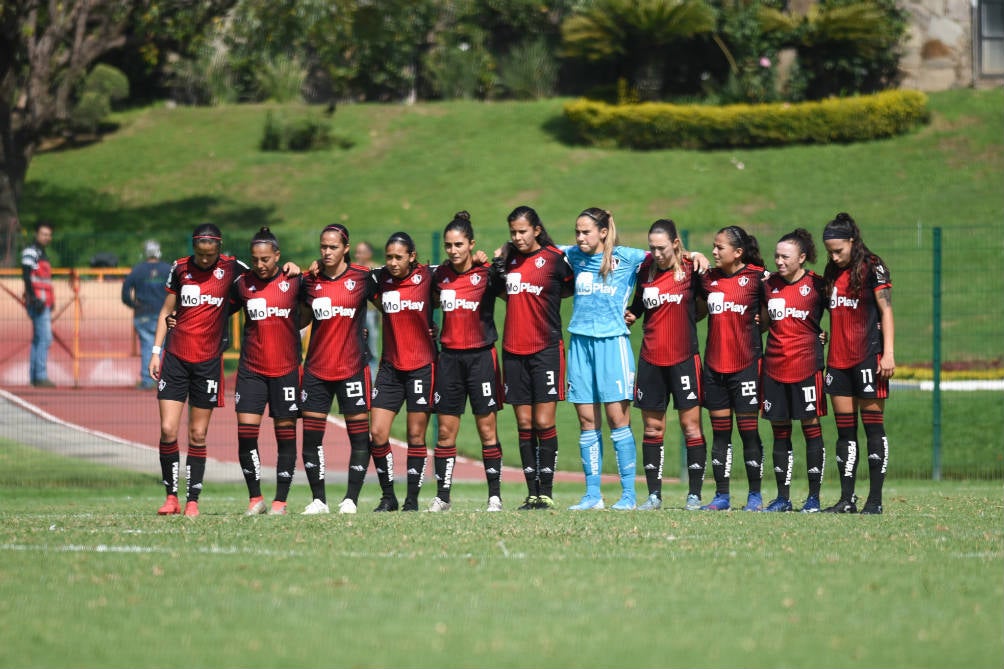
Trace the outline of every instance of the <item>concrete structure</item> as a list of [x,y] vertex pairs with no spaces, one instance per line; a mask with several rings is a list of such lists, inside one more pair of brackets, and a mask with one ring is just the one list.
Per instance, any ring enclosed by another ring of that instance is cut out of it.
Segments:
[[931,91],[943,90],[960,87],[998,85],[1004,80],[1004,0],[901,0],[901,5],[909,12],[911,19],[901,65],[904,73],[903,87]]

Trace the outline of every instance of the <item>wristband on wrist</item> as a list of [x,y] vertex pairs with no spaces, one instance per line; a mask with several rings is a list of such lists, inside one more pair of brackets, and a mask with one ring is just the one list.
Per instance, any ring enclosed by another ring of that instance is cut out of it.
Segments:
[[152,355],[160,355],[162,351],[162,347],[160,346],[156,346],[156,345],[151,348]]

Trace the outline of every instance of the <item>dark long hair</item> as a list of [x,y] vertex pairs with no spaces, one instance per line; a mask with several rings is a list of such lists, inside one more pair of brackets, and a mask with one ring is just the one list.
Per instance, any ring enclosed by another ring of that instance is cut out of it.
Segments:
[[[554,242],[548,233],[536,211],[531,207],[525,205],[521,205],[513,210],[507,217],[507,223],[510,225],[521,218],[526,220],[534,229],[540,229],[536,236],[537,242],[542,246],[554,246]],[[502,258],[507,259],[511,253],[518,252],[511,240],[502,246]]]
[[341,236],[346,249],[344,256],[346,264],[351,264],[351,256],[349,246],[349,231],[347,227],[339,223],[332,223],[325,226],[319,235],[323,236],[326,232],[336,232]]
[[[409,254],[416,254],[416,249],[415,244],[411,236],[407,232],[399,231],[391,234],[384,246],[384,252],[391,244],[400,244],[404,246]],[[409,268],[413,269],[418,265],[417,256],[409,262]]]
[[731,225],[720,229],[717,234],[724,234],[728,239],[729,244],[735,248],[741,248],[743,252],[740,259],[744,264],[751,264],[760,267],[765,267],[765,264],[761,256],[758,242],[755,236],[748,234],[741,226]]
[[806,256],[806,263],[814,263],[817,258],[816,250],[813,238],[810,232],[803,228],[798,228],[780,237],[777,243],[788,242],[796,244]]
[[470,215],[465,209],[456,213],[450,223],[447,224],[444,229],[444,236],[451,231],[459,231],[470,241],[474,241],[475,237]]
[[[859,227],[851,216],[845,212],[839,212],[824,228],[823,239],[843,239],[851,241],[851,258],[848,266],[851,272],[848,288],[848,294],[853,297],[859,296],[869,267],[878,264],[884,264],[881,258],[875,254],[864,244]],[[841,270],[830,257],[824,271],[824,277],[827,283],[827,292],[832,292],[833,284]]]
[[196,226],[192,234],[192,240],[193,246],[198,243],[204,241],[212,241],[216,243],[217,248],[217,252],[220,252],[222,245],[222,233],[218,227],[212,223],[206,222]]

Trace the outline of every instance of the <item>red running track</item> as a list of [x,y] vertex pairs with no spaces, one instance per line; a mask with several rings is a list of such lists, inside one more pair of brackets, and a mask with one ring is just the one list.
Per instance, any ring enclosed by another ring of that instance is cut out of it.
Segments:
[[[159,412],[155,392],[132,389],[101,387],[77,388],[36,388],[28,386],[7,386],[6,390],[30,404],[62,421],[89,431],[102,433],[149,448],[150,473],[158,473]],[[219,461],[233,463],[237,474],[237,429],[236,414],[231,405],[214,411],[207,438],[208,456]],[[327,467],[330,473],[343,473],[347,470],[349,449],[344,424],[334,417],[329,424],[324,441]],[[271,467],[276,465],[276,447],[271,420],[267,418],[263,422],[260,438],[262,464]],[[453,473],[456,480],[484,481],[484,470],[480,461],[459,457]],[[395,473],[403,478],[403,467],[406,457],[406,445],[395,440],[392,444],[399,456],[395,458],[402,470]],[[509,482],[522,481],[522,470],[517,467],[504,467],[503,480]],[[565,482],[582,482],[582,473],[558,471],[555,480]],[[183,453],[186,449],[184,415],[178,441]],[[508,450],[508,459],[519,457],[513,444]],[[604,475],[604,482],[613,482],[617,480],[615,475]]]

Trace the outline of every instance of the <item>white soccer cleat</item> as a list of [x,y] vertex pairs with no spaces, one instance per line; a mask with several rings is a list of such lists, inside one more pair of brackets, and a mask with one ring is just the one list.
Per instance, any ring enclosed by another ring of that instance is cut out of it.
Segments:
[[338,514],[357,514],[357,507],[354,501],[348,498],[344,498],[339,504],[338,509]]
[[451,506],[450,502],[445,502],[437,497],[432,500],[427,511],[436,513],[439,512],[446,512],[450,510]]
[[492,496],[488,498],[487,512],[498,512],[503,510],[502,501],[499,496]]
[[319,499],[315,499],[303,510],[302,515],[317,515],[330,513],[328,505]]

